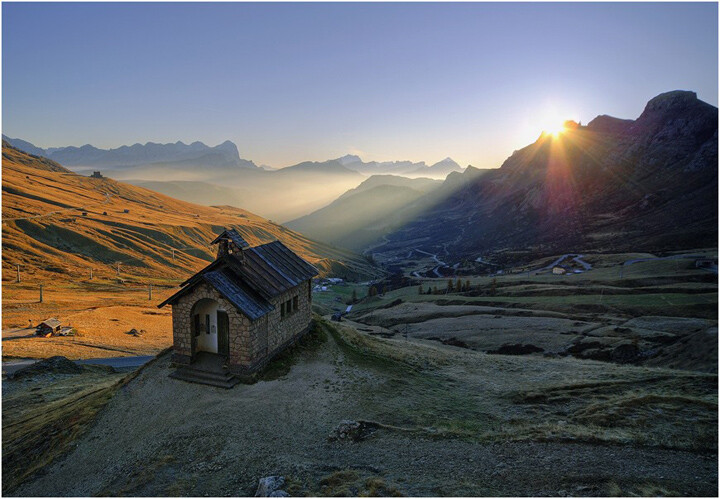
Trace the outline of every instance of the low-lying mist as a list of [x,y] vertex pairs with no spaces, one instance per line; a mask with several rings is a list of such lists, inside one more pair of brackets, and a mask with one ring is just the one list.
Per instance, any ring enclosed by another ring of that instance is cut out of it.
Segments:
[[107,176],[121,180],[190,202],[205,205],[230,205],[242,208],[280,223],[300,217],[326,206],[348,190],[356,187],[366,178],[359,173],[345,171],[337,172],[291,171],[287,169],[273,171],[236,169],[220,173],[215,169],[210,170],[199,167],[192,169],[173,169],[149,167],[130,171],[108,171]]

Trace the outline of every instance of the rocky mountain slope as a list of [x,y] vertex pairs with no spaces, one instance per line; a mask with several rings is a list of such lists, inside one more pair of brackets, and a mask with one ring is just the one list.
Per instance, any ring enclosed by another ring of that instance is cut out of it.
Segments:
[[253,245],[278,239],[320,269],[323,274],[355,276],[364,278],[375,273],[375,269],[359,256],[318,243],[286,228],[244,210],[227,206],[205,207],[177,200],[155,192],[106,178],[89,178],[71,172],[53,161],[30,155],[3,142],[2,215],[3,254],[2,262],[5,280],[14,278],[15,265],[20,264],[25,278],[56,280],[87,279],[91,267],[96,277],[115,278],[119,261],[123,278],[164,281],[184,278],[201,268],[214,258],[214,249],[208,245],[224,227],[234,227]]
[[388,238],[387,242],[374,250],[388,255],[399,254],[415,247],[457,258],[468,258],[500,250],[522,249],[542,254],[569,250],[586,251],[654,251],[717,246],[717,217],[718,109],[699,100],[694,92],[676,91],[660,95],[650,100],[639,118],[628,121],[601,115],[583,127],[569,121],[565,132],[557,136],[543,135],[534,143],[513,153],[500,168],[452,191]]

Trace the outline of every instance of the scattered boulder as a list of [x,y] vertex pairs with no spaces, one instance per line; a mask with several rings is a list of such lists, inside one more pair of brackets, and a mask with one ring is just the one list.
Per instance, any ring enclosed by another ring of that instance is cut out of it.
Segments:
[[610,355],[610,357],[613,362],[624,363],[628,363],[636,361],[640,356],[640,352],[638,346],[634,344],[622,344],[614,348]]
[[126,334],[131,335],[135,337],[139,337],[146,333],[146,332],[144,329],[138,330],[134,328],[133,327],[130,331],[126,332]]
[[379,428],[378,424],[373,422],[363,421],[343,420],[338,425],[331,433],[328,438],[330,441],[349,441],[358,442],[367,438]]
[[485,352],[489,354],[512,355],[525,355],[535,353],[540,353],[544,352],[544,349],[531,344],[521,344],[505,344],[494,350],[489,350]]
[[430,337],[427,339],[441,342],[442,344],[464,348],[469,349],[470,347],[468,344],[454,337],[448,338]]
[[597,341],[581,341],[575,343],[566,349],[567,353],[577,356],[587,350],[594,349],[603,349],[605,345]]
[[402,299],[398,298],[387,304],[377,308],[380,309],[387,309],[400,305],[404,303]]
[[282,476],[267,476],[259,479],[258,487],[254,497],[287,497],[290,495],[281,489],[285,484],[285,478]]
[[42,360],[24,368],[20,369],[13,374],[13,379],[18,379],[37,375],[50,374],[78,374],[83,372],[83,368],[72,361],[63,356],[56,356]]

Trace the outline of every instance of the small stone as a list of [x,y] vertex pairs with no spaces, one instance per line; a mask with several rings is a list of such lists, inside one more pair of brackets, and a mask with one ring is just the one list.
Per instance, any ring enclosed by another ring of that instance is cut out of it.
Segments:
[[285,497],[283,496],[273,496],[272,494],[277,491],[281,490],[285,483],[285,480],[283,476],[270,476],[259,479],[258,487],[256,492],[255,497]]

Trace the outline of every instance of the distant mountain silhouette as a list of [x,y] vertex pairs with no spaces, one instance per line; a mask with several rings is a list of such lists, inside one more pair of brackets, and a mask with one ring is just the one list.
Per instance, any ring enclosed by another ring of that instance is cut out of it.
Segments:
[[41,155],[58,162],[67,167],[78,169],[78,167],[124,169],[154,165],[194,165],[208,167],[234,167],[254,169],[258,167],[251,161],[240,158],[236,145],[230,141],[226,141],[214,147],[210,147],[199,141],[188,144],[181,142],[162,144],[150,142],[143,144],[126,145],[113,149],[100,149],[88,144],[80,147],[71,146],[45,149],[40,148],[27,141],[9,138],[3,135],[3,139],[15,147],[35,155]]
[[534,143],[513,153],[501,166],[464,185],[449,186],[458,180],[454,174],[449,176],[444,185],[447,195],[433,203],[412,221],[388,236],[386,244],[373,249],[379,253],[398,254],[414,246],[449,257],[468,258],[494,251],[527,250],[536,253],[560,253],[566,251],[660,251],[717,246],[718,108],[697,99],[695,92],[675,91],[659,95],[648,102],[641,116],[634,120],[624,120],[601,115],[585,126],[574,125],[558,137],[543,135]]
[[437,189],[442,182],[425,178],[410,179],[401,176],[385,175],[373,175],[356,187],[347,191],[330,204],[310,214],[284,224],[285,226],[317,240],[350,249],[361,249],[378,240],[405,218],[397,218],[398,213],[402,212],[427,193]]
[[463,168],[449,157],[439,162],[429,166],[424,162],[399,161],[371,162],[363,162],[359,156],[355,155],[346,155],[333,161],[340,164],[345,168],[356,171],[365,175],[400,175],[414,178],[419,177],[444,178],[451,172],[461,172]]

